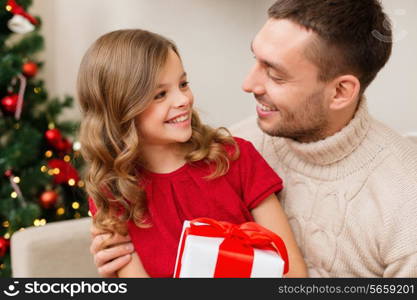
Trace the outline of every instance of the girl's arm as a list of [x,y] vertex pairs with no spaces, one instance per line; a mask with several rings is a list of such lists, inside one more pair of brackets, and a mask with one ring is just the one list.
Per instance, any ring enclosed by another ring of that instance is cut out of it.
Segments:
[[307,269],[301,252],[296,243],[294,235],[291,229],[286,215],[278,199],[275,194],[272,194],[251,211],[256,223],[272,231],[281,237],[285,244],[286,245],[289,259],[289,271],[284,277],[307,277]]
[[132,259],[127,265],[120,269],[117,273],[118,277],[122,278],[131,277],[149,278],[150,277],[144,268],[142,263],[139,257],[135,251],[133,254],[132,252]]

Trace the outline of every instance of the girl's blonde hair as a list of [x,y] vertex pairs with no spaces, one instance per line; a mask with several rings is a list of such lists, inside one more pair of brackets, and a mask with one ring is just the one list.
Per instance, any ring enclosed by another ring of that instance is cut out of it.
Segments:
[[[174,43],[160,35],[145,30],[118,30],[103,35],[89,48],[82,60],[79,71],[77,85],[77,93],[83,115],[79,136],[82,155],[86,162],[85,178],[87,194],[93,198],[98,210],[94,219],[95,225],[102,230],[127,234],[126,221],[132,219],[138,227],[150,226],[145,220],[146,207],[145,203],[146,197],[144,189],[139,183],[140,176],[138,169],[142,162],[139,151],[141,143],[137,130],[137,117],[146,109],[153,99],[157,84],[158,76],[165,64],[170,48],[179,56]],[[214,163],[215,169],[208,179],[224,175],[229,170],[229,161],[237,158],[239,154],[238,146],[225,128],[213,129],[201,122],[196,111],[193,111],[191,124],[192,128],[192,136],[186,143],[190,150],[185,159],[190,163],[203,160],[209,163]],[[233,145],[235,149],[232,153],[224,149],[226,144]]]

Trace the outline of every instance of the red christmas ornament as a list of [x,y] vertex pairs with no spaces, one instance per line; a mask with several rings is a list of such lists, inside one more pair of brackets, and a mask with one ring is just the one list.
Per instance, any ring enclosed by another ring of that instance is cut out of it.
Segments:
[[48,163],[48,167],[51,169],[59,169],[59,173],[58,174],[54,174],[54,182],[55,184],[68,183],[69,179],[74,179],[76,184],[79,180],[79,178],[77,170],[69,163],[64,161],[60,159],[51,159]]
[[72,147],[72,144],[65,138],[57,142],[54,146],[58,151],[65,152],[67,153],[71,151]]
[[55,206],[58,196],[58,195],[55,191],[51,190],[43,192],[39,199],[40,205],[45,209],[49,209]]
[[11,169],[9,169],[5,171],[4,175],[8,178],[13,175],[13,173]]
[[32,62],[27,62],[23,65],[22,70],[23,74],[28,77],[32,77],[36,75],[37,73],[38,67],[36,63]]
[[16,94],[11,94],[1,99],[1,105],[4,111],[10,113],[15,113],[17,106],[18,99],[18,95]]
[[4,257],[7,252],[10,245],[10,241],[4,238],[5,237],[0,237],[0,258]]
[[50,129],[45,132],[45,137],[50,145],[54,146],[62,140],[62,136],[60,131],[57,129]]
[[71,152],[72,146],[72,144],[65,138],[63,138],[61,132],[57,129],[50,129],[45,132],[45,137],[49,144],[52,146],[57,150],[61,152],[65,152],[66,153]]

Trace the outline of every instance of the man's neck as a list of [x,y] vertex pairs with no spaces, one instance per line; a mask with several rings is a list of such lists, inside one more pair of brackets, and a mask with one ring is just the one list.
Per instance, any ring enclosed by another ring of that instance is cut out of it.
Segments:
[[346,109],[340,111],[336,111],[329,117],[328,122],[326,127],[312,135],[306,136],[295,140],[302,143],[308,143],[317,142],[325,139],[334,135],[339,132],[349,124],[355,116],[357,110],[362,100],[361,98],[356,104],[351,107],[347,107]]
[[[361,167],[368,162],[380,148],[380,143],[369,142],[369,136],[372,120],[368,112],[365,101],[363,101],[351,121],[338,132],[319,141],[308,143],[301,143],[291,139],[272,139],[274,151],[278,161],[291,166],[295,170],[318,178],[322,178],[326,180],[332,180],[346,176]],[[371,140],[377,139],[381,142],[381,137],[372,135]],[[365,142],[367,146],[358,147]]]

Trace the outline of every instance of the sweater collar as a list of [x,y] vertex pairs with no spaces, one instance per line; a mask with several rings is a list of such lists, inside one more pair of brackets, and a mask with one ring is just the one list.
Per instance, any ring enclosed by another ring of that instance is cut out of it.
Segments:
[[300,160],[305,163],[320,166],[326,166],[337,162],[343,159],[355,151],[355,150],[362,142],[366,136],[370,127],[370,118],[364,97],[360,102],[358,109],[353,119],[342,130],[331,136],[317,142],[305,143],[301,143],[291,139],[283,138],[273,138],[273,140],[283,140],[285,143],[279,143],[280,145],[284,145],[284,147],[278,147],[277,143],[273,141],[277,155],[282,158],[288,154],[288,150]]

